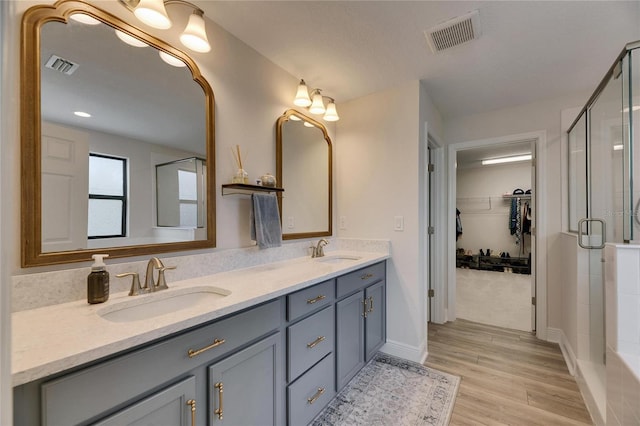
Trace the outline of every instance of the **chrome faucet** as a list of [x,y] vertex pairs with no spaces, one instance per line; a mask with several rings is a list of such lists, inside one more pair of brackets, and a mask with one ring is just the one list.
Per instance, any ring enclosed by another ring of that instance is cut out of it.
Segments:
[[329,241],[323,238],[318,241],[318,242],[316,246],[311,246],[312,252],[312,258],[323,257],[324,255],[324,246],[330,243],[329,242]]

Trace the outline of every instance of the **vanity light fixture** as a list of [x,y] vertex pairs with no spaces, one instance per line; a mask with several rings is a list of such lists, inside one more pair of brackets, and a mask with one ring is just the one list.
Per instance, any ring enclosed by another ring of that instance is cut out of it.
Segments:
[[182,61],[175,57],[163,51],[160,51],[159,54],[160,58],[166,63],[172,66],[177,67],[186,67],[186,64]]
[[135,47],[148,47],[148,44],[132,36],[121,31],[116,29],[115,31],[116,35],[120,40],[129,45]]
[[315,127],[313,124],[306,121],[304,121],[303,124],[306,127],[312,128]]
[[97,25],[101,23],[102,22],[86,14],[80,13],[75,13],[70,16],[72,20],[88,25]]
[[297,93],[293,102],[295,105],[303,107],[309,107],[312,103],[308,93],[308,89],[304,80],[301,79],[297,89]]
[[322,95],[320,89],[314,89],[312,97],[312,103],[309,108],[309,112],[313,114],[323,114],[326,110],[323,101]]
[[[324,114],[323,119],[327,121],[337,121],[340,119],[336,109],[335,100],[330,97],[322,95],[321,90],[318,88],[312,89],[310,93],[305,82],[302,78],[298,85],[296,95],[293,102],[295,105],[303,107],[309,107],[309,112],[313,114]],[[324,102],[324,101],[325,97],[328,101],[326,108]]]
[[193,9],[193,11],[184,30],[180,36],[180,40],[184,46],[194,51],[201,53],[209,52],[211,48],[207,37],[204,18],[204,11],[190,2],[183,0],[119,0],[119,2],[132,11],[137,18],[144,23],[152,27],[160,29],[166,29],[171,28],[172,22],[167,13],[165,6],[171,4],[180,4],[185,5]]
[[326,111],[324,116],[324,120],[329,121],[338,121],[339,117],[336,109],[335,102],[333,98],[329,98],[329,102],[326,108]]
[[503,163],[515,162],[531,160],[533,155],[527,154],[523,155],[504,157],[482,160],[482,165],[502,164]]

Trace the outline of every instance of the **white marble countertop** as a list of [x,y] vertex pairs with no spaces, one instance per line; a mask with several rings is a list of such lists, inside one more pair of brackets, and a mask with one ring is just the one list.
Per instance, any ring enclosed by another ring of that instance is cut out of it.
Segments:
[[[388,258],[388,253],[354,252],[326,252],[327,257],[339,255],[356,256],[360,259],[333,263],[325,263],[306,257],[268,264],[175,282],[168,282],[170,289],[149,295],[129,297],[127,292],[112,294],[107,302],[90,306],[83,300],[12,313],[12,385],[18,386],[137,346],[287,294]],[[112,306],[138,298],[152,297],[199,286],[215,286],[231,292],[229,295],[208,303],[192,306],[143,320],[126,322],[112,322],[98,315],[99,311],[109,310]]]

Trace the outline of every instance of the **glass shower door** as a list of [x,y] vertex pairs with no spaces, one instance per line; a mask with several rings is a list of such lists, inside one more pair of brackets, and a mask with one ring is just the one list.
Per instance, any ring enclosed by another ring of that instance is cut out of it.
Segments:
[[[623,150],[622,95],[622,79],[619,73],[614,73],[588,112],[588,224],[589,262],[589,359],[596,370],[603,370],[605,361],[604,277],[603,264],[603,247],[605,242],[624,242],[624,178]],[[600,374],[604,375],[604,371],[599,371]]]

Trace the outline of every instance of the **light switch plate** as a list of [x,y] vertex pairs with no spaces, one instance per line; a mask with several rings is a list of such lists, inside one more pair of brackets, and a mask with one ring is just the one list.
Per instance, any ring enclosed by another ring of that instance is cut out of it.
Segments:
[[394,230],[397,231],[403,231],[404,229],[404,217],[402,216],[394,216]]
[[293,229],[295,227],[295,223],[294,218],[293,216],[289,216],[287,221],[287,225],[288,229]]
[[340,216],[339,219],[339,229],[343,230],[347,229],[347,223],[346,216]]

